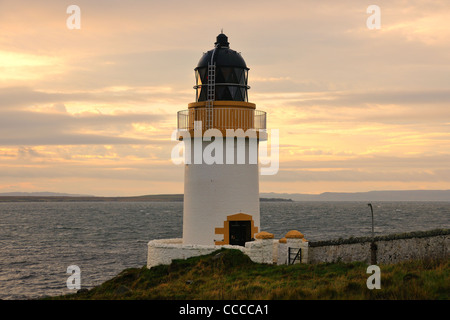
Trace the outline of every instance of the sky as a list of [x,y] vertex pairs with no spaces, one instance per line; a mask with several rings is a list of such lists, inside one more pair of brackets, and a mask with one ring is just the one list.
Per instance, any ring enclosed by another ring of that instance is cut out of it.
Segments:
[[[267,128],[279,130],[280,160],[278,174],[260,176],[260,192],[307,193],[336,192],[358,192],[376,190],[450,189],[450,7],[447,0],[427,1],[374,0],[268,1],[187,1],[169,0],[23,1],[0,0],[0,192],[35,192],[46,191],[105,196],[126,196],[183,192],[183,166],[171,162],[171,150],[178,143],[170,139],[176,124],[176,113],[195,101],[194,70],[203,53],[212,49],[217,35],[222,31],[228,36],[231,48],[241,53],[249,68],[249,101],[267,113]],[[80,7],[80,29],[69,29],[66,22],[70,15],[65,10],[74,4]],[[372,14],[366,11],[371,4],[380,6],[380,29],[369,29],[366,22]]]

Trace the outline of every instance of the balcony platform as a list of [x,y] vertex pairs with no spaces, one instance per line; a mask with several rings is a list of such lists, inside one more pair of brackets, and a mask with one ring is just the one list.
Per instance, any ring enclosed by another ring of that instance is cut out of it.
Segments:
[[[266,125],[266,112],[257,110],[255,104],[241,101],[214,101],[213,107],[208,109],[205,102],[198,102],[189,104],[189,109],[179,111],[177,117],[177,127],[180,135],[184,132],[188,132],[192,138],[196,133],[202,136],[207,135],[214,135],[212,129],[216,129],[220,131],[223,137],[230,136],[234,136],[254,138],[261,140],[267,140]],[[208,121],[208,115],[212,117],[211,121]],[[210,126],[206,125],[210,122]]]

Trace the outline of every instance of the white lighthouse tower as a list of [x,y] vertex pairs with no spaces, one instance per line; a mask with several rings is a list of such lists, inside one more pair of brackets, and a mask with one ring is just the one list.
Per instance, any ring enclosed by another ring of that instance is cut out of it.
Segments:
[[183,245],[243,245],[254,238],[260,230],[259,180],[258,153],[259,141],[266,140],[266,112],[256,110],[256,105],[248,102],[248,68],[240,53],[230,49],[227,36],[221,32],[217,37],[214,48],[203,54],[195,70],[196,89],[196,101],[188,105],[188,110],[178,111],[178,139],[184,141],[186,156],[184,184],[183,233]]

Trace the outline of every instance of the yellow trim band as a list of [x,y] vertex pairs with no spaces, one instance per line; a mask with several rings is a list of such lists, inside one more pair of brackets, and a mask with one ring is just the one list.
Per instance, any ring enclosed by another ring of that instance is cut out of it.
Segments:
[[[242,101],[214,101],[212,106],[219,107],[240,107],[245,108],[256,109],[256,104]],[[204,107],[206,106],[206,101],[201,101],[203,102],[197,102],[189,103],[188,106],[189,109],[193,108]]]

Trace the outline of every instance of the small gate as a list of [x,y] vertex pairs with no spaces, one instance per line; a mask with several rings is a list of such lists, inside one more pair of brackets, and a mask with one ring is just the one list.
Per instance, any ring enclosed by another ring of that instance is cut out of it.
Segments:
[[297,260],[300,264],[301,260],[301,248],[298,248],[288,247],[288,264],[294,264]]

